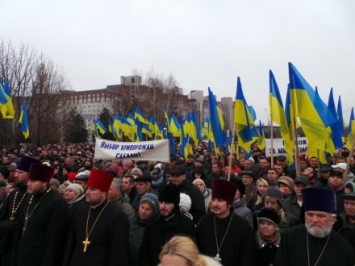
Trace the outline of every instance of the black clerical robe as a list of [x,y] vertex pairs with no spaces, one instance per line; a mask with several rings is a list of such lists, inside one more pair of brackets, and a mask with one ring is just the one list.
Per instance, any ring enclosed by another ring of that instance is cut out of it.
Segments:
[[[219,254],[221,258],[222,265],[227,266],[233,266],[237,265],[242,266],[251,266],[255,265],[256,245],[254,235],[250,226],[246,220],[235,214],[231,209],[231,214],[227,217],[223,219],[219,219],[212,213],[207,214],[202,218],[197,226],[197,243],[201,253],[214,258],[217,254],[216,237],[217,235],[217,241],[220,248]],[[229,227],[227,234],[225,235],[231,217],[233,214],[233,218]],[[216,224],[216,233],[214,227],[214,220]],[[221,239],[225,236],[223,243]]]
[[[17,265],[20,266],[57,265],[61,265],[65,247],[66,239],[68,232],[68,209],[67,204],[61,195],[57,192],[49,189],[48,191],[34,196],[32,202],[29,207],[30,196],[26,202],[25,207],[24,217],[21,217],[21,221],[20,225],[22,229],[22,233],[16,250]],[[24,231],[23,227],[25,224],[25,216],[28,209],[29,218]]]
[[[94,208],[87,204],[79,210],[72,220],[72,227],[66,249],[64,262],[63,265],[67,266],[71,265],[80,266],[101,266],[116,265],[124,266],[129,265],[128,245],[129,223],[127,216],[116,206],[111,203],[107,203],[107,199],[98,206]],[[88,220],[88,231],[90,231],[97,218],[97,220],[88,239],[90,242],[85,253],[83,242],[86,238],[86,230],[87,218]],[[89,219],[88,219],[89,208],[91,208]],[[101,211],[102,212],[99,218],[98,217]]]
[[[355,263],[354,251],[350,244],[336,232],[332,231],[328,243],[327,242],[328,237],[322,238],[317,238],[309,235],[304,225],[299,225],[285,232],[281,239],[280,245],[275,260],[275,265],[282,266],[314,265],[319,258],[317,266],[346,266],[354,265]],[[307,234],[308,234],[309,254],[310,263],[308,263],[307,240]]]
[[19,239],[19,217],[21,217],[23,212],[24,206],[28,196],[26,193],[27,189],[27,185],[19,185],[9,194],[4,203],[0,209],[0,265],[13,265],[14,253],[13,255],[14,250],[18,243]]

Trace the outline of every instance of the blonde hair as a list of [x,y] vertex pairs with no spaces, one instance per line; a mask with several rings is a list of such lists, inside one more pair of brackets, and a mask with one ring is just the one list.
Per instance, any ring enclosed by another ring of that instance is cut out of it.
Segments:
[[[259,178],[256,182],[256,186],[258,186],[258,184],[262,182],[269,188],[269,183],[263,178]],[[256,206],[262,203],[262,194],[261,196],[258,192],[257,194],[257,199],[255,203]]]
[[176,255],[186,259],[188,265],[191,266],[207,266],[205,259],[201,256],[197,247],[193,240],[191,238],[184,236],[176,236],[172,238],[163,246],[163,247],[161,252],[159,256],[160,261],[161,261],[163,256],[166,255]]

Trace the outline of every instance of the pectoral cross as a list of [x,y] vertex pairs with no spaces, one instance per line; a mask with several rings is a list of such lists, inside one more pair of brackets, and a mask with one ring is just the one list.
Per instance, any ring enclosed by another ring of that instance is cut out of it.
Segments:
[[84,246],[83,252],[85,253],[87,250],[87,246],[90,245],[90,242],[87,236],[86,239],[82,242]]
[[15,218],[12,214],[11,217],[9,219],[12,223],[15,219]]
[[221,262],[221,259],[219,253],[217,253],[217,254],[214,258],[214,260]]

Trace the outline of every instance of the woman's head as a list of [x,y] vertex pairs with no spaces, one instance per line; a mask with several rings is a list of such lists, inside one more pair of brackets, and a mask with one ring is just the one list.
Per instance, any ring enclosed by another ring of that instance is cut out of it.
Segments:
[[197,247],[193,240],[188,237],[182,236],[175,236],[168,241],[163,247],[159,257],[160,258],[161,266],[179,265],[180,266],[194,266],[201,265],[199,266],[205,265],[203,258],[200,255]]
[[262,196],[269,187],[269,183],[264,179],[263,178],[259,178],[256,183],[257,189],[258,194]]
[[76,184],[70,184],[70,185],[66,187],[64,194],[64,198],[66,201],[68,203],[72,201],[84,193],[84,191],[82,187],[80,185]]

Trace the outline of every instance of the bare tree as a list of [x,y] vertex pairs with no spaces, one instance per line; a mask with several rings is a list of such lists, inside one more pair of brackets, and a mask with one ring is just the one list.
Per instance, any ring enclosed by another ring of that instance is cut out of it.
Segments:
[[[59,109],[62,99],[62,91],[68,88],[68,83],[62,72],[54,64],[51,60],[47,59],[43,53],[39,53],[29,46],[22,44],[17,48],[9,42],[0,41],[0,76],[4,79],[8,80],[10,84],[15,114],[15,118],[12,124],[12,132],[16,137],[12,142],[17,142],[22,140],[17,122],[20,114],[20,109],[23,102],[27,103],[28,109],[30,133],[30,139],[38,145],[41,145],[60,141],[60,131],[63,123],[63,119],[59,119],[62,110]],[[9,141],[6,139],[2,139],[2,142]]]

